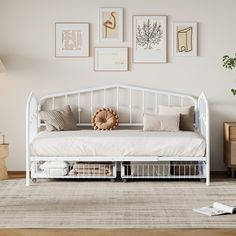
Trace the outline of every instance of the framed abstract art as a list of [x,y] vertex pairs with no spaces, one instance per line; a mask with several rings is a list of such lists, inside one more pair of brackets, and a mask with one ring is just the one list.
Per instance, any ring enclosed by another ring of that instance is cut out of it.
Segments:
[[197,23],[195,22],[174,22],[173,25],[173,56],[197,56]]
[[56,45],[55,56],[58,57],[88,57],[89,55],[89,23],[56,23],[55,26],[55,37]]
[[99,9],[99,41],[102,42],[123,42],[123,8],[105,8],[105,7]]

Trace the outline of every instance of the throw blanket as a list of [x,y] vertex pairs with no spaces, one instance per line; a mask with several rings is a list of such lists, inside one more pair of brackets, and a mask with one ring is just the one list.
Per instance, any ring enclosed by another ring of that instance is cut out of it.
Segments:
[[68,174],[69,170],[69,164],[67,162],[61,161],[47,161],[45,162],[39,166],[39,169],[42,170],[45,175],[49,177],[66,176]]
[[55,177],[60,176],[65,176],[67,175],[69,171],[68,168],[63,168],[65,169],[44,169],[43,172],[46,176],[50,177],[55,176]]
[[103,163],[75,163],[73,166],[72,170],[69,173],[70,176],[112,176],[112,166],[111,164]]

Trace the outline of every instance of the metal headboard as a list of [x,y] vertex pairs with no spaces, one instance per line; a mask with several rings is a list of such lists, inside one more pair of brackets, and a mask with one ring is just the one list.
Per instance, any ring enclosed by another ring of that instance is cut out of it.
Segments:
[[[55,102],[57,98],[63,99],[65,105],[69,104],[69,96],[75,96],[77,101],[76,107],[77,115],[77,126],[91,126],[90,120],[88,122],[84,122],[81,118],[81,114],[84,108],[81,103],[81,97],[85,94],[90,97],[89,102],[86,104],[87,108],[90,112],[90,119],[97,107],[94,105],[95,101],[94,98],[95,94],[99,92],[102,97],[102,102],[101,106],[106,107],[108,103],[108,99],[107,96],[108,92],[112,90],[112,92],[115,97],[113,103],[108,105],[111,106],[117,111],[118,115],[122,115],[120,111],[122,107],[126,106],[126,114],[128,118],[126,122],[121,119],[118,126],[143,126],[142,122],[136,122],[134,119],[134,111],[140,110],[140,115],[147,111],[148,104],[146,104],[146,99],[147,101],[149,96],[149,103],[152,103],[152,109],[149,108],[149,112],[158,113],[158,106],[163,103],[160,102],[159,98],[162,97],[162,101],[165,100],[165,105],[171,106],[172,105],[181,106],[185,106],[186,104],[195,106],[195,111],[197,111],[197,99],[191,96],[183,94],[164,91],[133,86],[125,85],[110,85],[108,86],[98,87],[67,92],[53,94],[45,96],[40,99],[39,104],[38,110],[42,110],[43,104],[47,101],[51,101],[49,109],[55,109]],[[135,106],[133,102],[134,92],[140,99],[141,103],[139,107]],[[126,93],[126,104],[121,102],[122,95],[120,94],[122,90],[122,94]],[[39,127],[43,126],[45,125],[39,122]],[[152,99],[150,99],[151,95]]]

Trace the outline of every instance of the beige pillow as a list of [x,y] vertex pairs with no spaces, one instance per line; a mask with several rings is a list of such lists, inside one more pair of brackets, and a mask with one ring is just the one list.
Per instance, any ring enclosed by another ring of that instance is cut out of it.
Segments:
[[179,107],[171,106],[167,106],[159,105],[159,114],[162,115],[167,115],[180,114],[180,130],[187,131],[194,131],[194,122],[195,118],[194,106]]
[[173,115],[158,115],[144,114],[143,119],[143,131],[179,131],[179,124],[180,116],[179,114]]
[[92,124],[94,128],[94,129],[99,130],[110,130],[115,129],[118,125],[118,115],[112,109],[108,108],[104,108],[97,110],[94,114],[92,118]]
[[45,122],[46,126],[46,129],[49,131],[56,131],[69,130],[73,130],[77,129],[76,125],[76,121],[69,105],[68,105],[61,109],[60,109],[44,111],[40,111],[39,113],[40,117],[41,120]]

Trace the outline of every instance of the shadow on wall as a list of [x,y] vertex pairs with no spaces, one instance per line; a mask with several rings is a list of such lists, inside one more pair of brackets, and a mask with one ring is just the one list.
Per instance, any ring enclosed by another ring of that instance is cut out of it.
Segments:
[[7,77],[7,72],[6,68],[3,63],[1,59],[0,60],[0,79],[6,79]]
[[[223,130],[223,126],[224,122],[236,122],[236,116],[235,105],[231,104],[230,105],[222,104],[214,104],[214,103],[210,105],[210,128],[211,158],[211,170],[216,171],[220,171],[227,170],[225,165],[224,162],[224,155],[223,151],[224,151],[223,143],[224,137]],[[224,169],[221,168],[224,167]]]
[[34,57],[20,54],[13,53],[15,54],[9,54],[5,56],[4,57],[4,63],[6,68],[9,73],[14,74],[18,73],[25,72],[26,69],[27,73],[31,72],[30,71],[34,72],[46,66],[48,66],[48,60],[47,60],[43,58]]

